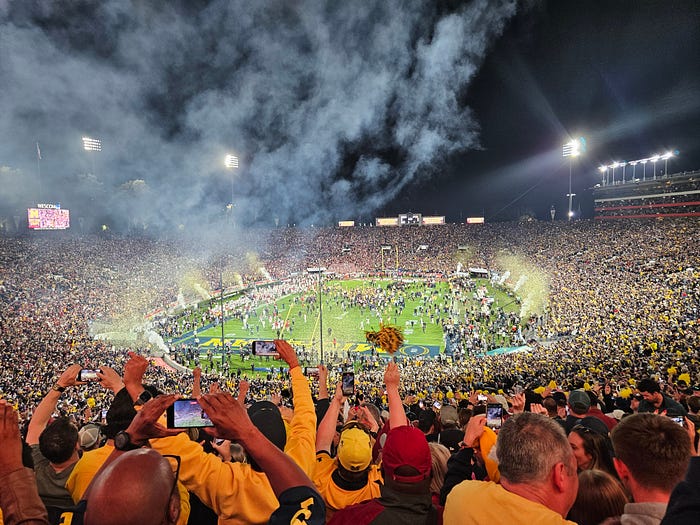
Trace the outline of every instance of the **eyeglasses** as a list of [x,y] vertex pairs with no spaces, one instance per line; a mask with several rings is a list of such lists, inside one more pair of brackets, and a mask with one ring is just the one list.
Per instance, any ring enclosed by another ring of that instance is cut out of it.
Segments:
[[173,484],[170,493],[171,496],[176,489],[181,465],[181,457],[177,455],[162,455],[168,462],[174,475]]
[[579,431],[585,433],[592,433],[595,432],[591,429],[583,425],[579,424],[577,424],[570,430],[575,431]]

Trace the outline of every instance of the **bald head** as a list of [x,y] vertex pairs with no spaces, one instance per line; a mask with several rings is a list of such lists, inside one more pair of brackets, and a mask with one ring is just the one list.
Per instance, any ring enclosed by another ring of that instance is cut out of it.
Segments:
[[174,474],[168,461],[157,452],[150,449],[138,449],[124,454],[109,465],[94,482],[89,495],[84,521],[85,525],[126,525],[131,524],[148,525],[175,524],[179,515],[179,495],[177,490],[172,491],[174,481]]

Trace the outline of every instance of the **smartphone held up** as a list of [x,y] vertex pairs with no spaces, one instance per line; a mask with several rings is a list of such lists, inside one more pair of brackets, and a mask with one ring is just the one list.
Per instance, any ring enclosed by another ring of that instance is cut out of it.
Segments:
[[355,383],[354,372],[342,372],[342,392],[344,396],[350,396],[354,394],[355,388]]
[[260,356],[264,356],[279,357],[279,353],[277,350],[276,345],[274,341],[259,341],[257,340],[252,342],[252,351],[253,355]]
[[171,406],[167,408],[166,414],[167,424],[167,428],[194,428],[213,427],[213,424],[196,399],[177,399]]
[[102,372],[100,369],[81,369],[76,379],[80,382],[95,382],[100,380],[98,374]]
[[503,421],[503,405],[496,403],[488,403],[486,410],[486,425],[490,428],[495,430],[500,429]]

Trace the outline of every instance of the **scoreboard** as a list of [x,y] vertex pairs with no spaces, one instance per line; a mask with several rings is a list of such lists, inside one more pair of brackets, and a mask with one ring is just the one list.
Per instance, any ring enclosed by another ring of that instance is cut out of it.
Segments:
[[69,209],[60,209],[60,204],[38,204],[36,208],[28,208],[28,228],[36,230],[63,230],[70,228],[70,218]]

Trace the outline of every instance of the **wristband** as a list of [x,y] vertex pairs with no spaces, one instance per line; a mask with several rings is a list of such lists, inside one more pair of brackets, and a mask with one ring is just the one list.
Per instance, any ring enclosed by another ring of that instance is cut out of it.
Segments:
[[66,389],[66,387],[61,386],[57,383],[52,386],[52,390],[53,390],[60,393],[64,392]]

